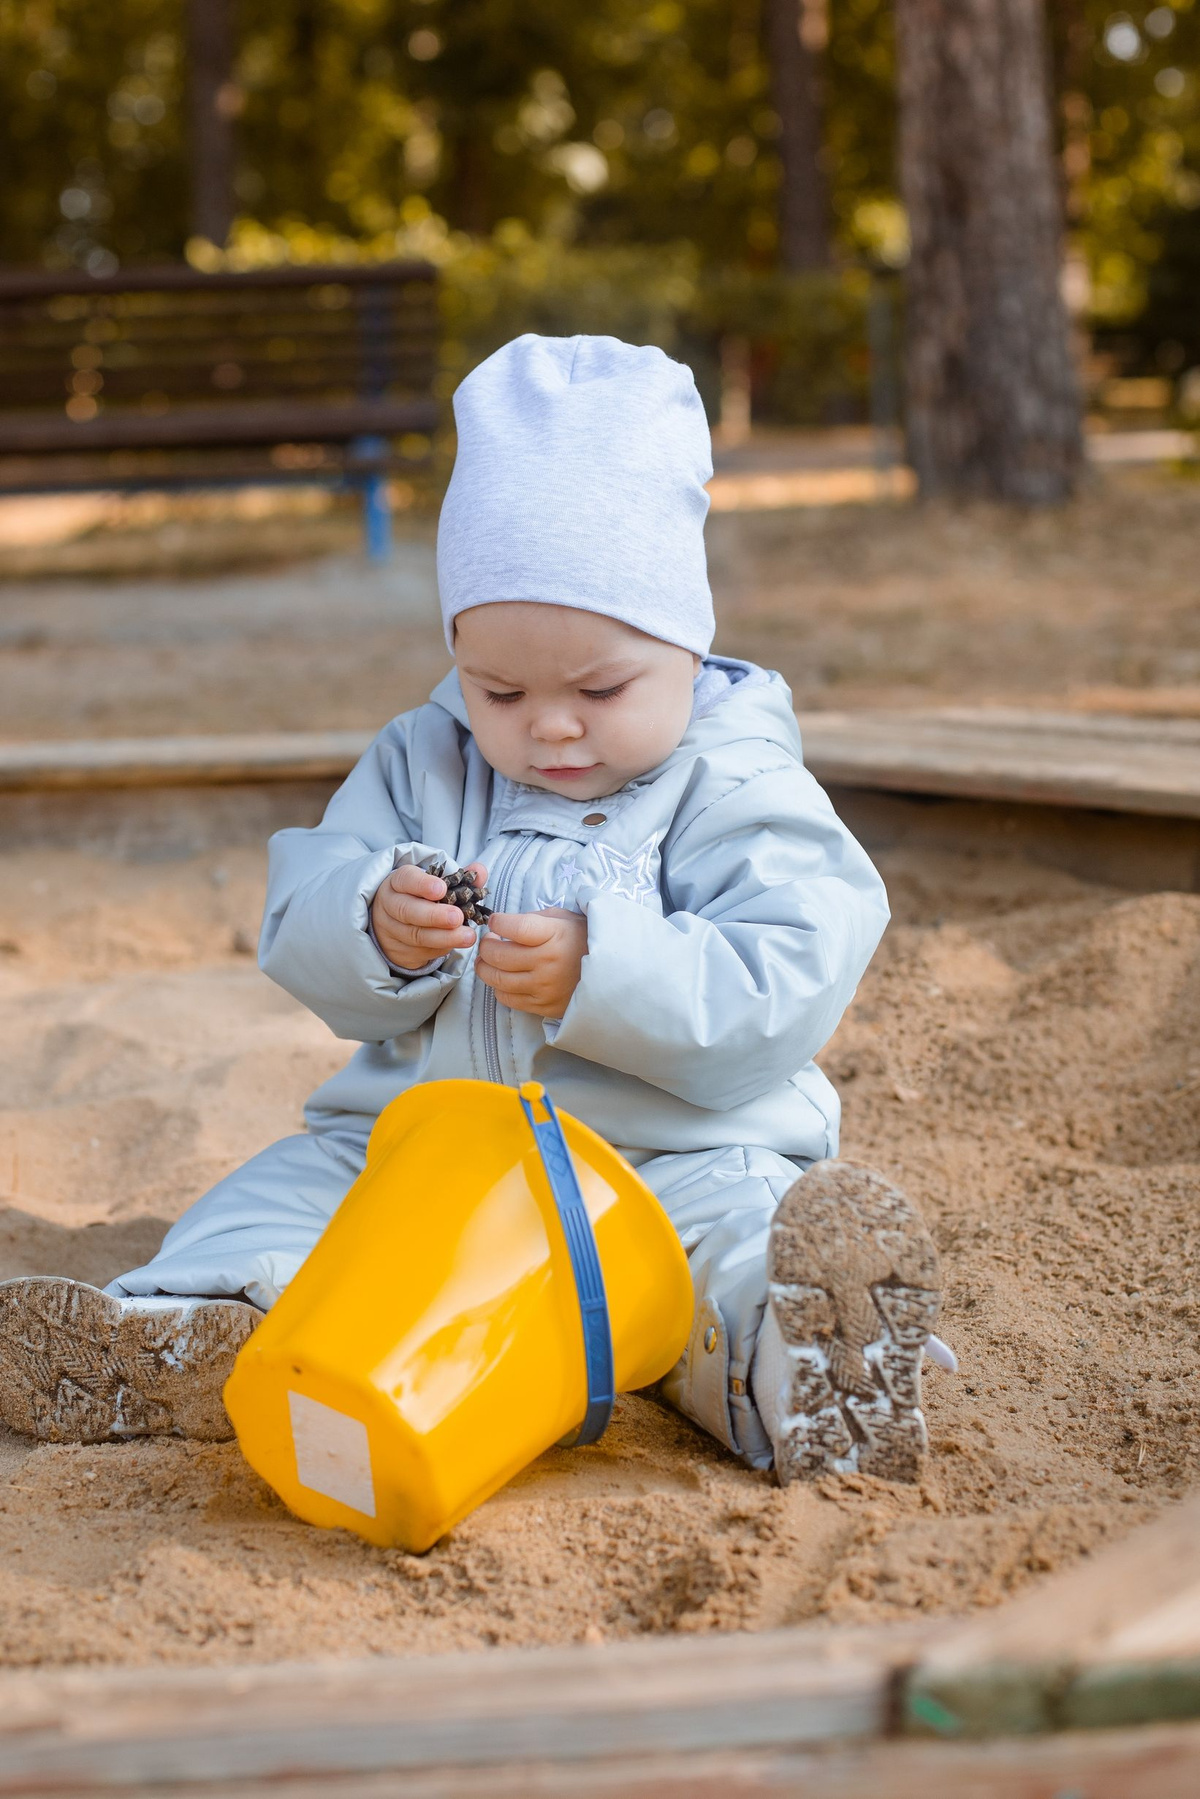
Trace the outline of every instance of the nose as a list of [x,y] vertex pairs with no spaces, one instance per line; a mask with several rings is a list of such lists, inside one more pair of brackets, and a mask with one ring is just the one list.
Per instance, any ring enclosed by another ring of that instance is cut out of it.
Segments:
[[585,734],[584,724],[577,714],[564,706],[547,707],[537,714],[530,726],[530,732],[535,741],[546,743],[558,743],[577,740]]

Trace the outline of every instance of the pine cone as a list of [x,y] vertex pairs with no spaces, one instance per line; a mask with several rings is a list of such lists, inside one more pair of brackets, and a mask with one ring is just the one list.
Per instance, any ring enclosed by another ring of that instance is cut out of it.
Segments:
[[492,915],[491,909],[483,903],[486,890],[478,887],[468,870],[448,870],[444,862],[438,862],[431,866],[429,872],[437,878],[445,880],[447,887],[445,902],[455,906],[461,911],[465,924],[476,925],[485,925]]

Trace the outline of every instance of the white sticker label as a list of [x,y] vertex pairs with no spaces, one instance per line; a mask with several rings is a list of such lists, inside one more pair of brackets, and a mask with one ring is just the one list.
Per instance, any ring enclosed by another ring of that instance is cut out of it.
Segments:
[[377,1515],[371,1467],[367,1427],[358,1419],[304,1395],[289,1390],[288,1397],[299,1484],[373,1518]]

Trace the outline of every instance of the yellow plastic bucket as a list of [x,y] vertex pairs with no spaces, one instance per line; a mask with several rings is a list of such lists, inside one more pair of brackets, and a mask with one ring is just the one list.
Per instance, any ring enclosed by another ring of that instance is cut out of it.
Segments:
[[[308,1259],[241,1351],[225,1389],[226,1405],[245,1457],[298,1515],[317,1525],[347,1527],[373,1543],[421,1552],[553,1444],[584,1427],[590,1435],[606,1421],[602,1337],[579,1276],[580,1259],[597,1253],[611,1346],[612,1391],[634,1390],[664,1376],[683,1352],[693,1317],[693,1285],[679,1238],[654,1195],[619,1154],[587,1126],[549,1106],[538,1084],[515,1089],[457,1079],[418,1086],[387,1106],[371,1134],[365,1168]],[[575,1215],[562,1201],[564,1182],[577,1194]]]

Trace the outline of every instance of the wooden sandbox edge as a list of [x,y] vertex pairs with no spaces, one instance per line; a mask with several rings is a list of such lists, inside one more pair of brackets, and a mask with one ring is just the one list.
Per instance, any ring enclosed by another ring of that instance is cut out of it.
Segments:
[[[387,1773],[412,1779],[449,1767],[498,1777],[522,1767],[571,1769],[570,1791],[580,1769],[615,1770],[606,1791],[650,1793],[649,1762],[675,1756],[694,1771],[731,1755],[763,1768],[766,1792],[790,1758],[807,1758],[804,1791],[814,1793],[812,1757],[832,1776],[837,1756],[871,1753],[887,1739],[916,1771],[936,1769],[913,1738],[926,1737],[929,1758],[945,1750],[947,1775],[978,1748],[981,1766],[1007,1766],[1002,1740],[1067,1734],[1103,1760],[1102,1741],[1137,1759],[1137,1727],[1171,1730],[1173,1766],[1200,1772],[1200,1495],[1022,1598],[968,1622],[791,1630],[723,1636],[674,1636],[605,1645],[462,1652],[430,1657],[178,1668],[23,1670],[0,1676],[0,1794],[170,1789],[257,1792],[257,1782],[356,1781]],[[700,1790],[665,1781],[652,1789],[663,1794]]]
[[[1119,715],[1076,717],[1042,711],[929,712],[809,714],[802,721],[806,761],[851,829],[870,852],[892,849],[999,855],[1133,892],[1200,891],[1200,721],[1133,720]],[[156,860],[262,844],[275,830],[319,823],[331,795],[370,741],[367,732],[334,731],[0,744],[0,850],[63,848],[131,860]]]
[[368,731],[217,734],[137,738],[0,743],[0,792],[100,791],[163,786],[214,786],[344,779],[373,738]]
[[[815,712],[801,715],[806,764],[824,785],[1023,804],[1042,804],[1177,818],[1200,819],[1200,721],[1130,719],[1118,714],[1075,715],[1032,710],[931,708],[902,711]],[[343,778],[372,741],[370,732],[343,730],[35,742],[0,742],[0,792],[95,791],[171,785],[211,786]]]
[[804,1750],[830,1743],[872,1743],[891,1732],[898,1676],[930,1633],[901,1626],[876,1630],[791,1630],[754,1635],[658,1638],[608,1645],[457,1653],[425,1657],[185,1668],[25,1670],[0,1677],[0,1792],[131,1790],[180,1782],[206,1784],[416,1772],[452,1766],[492,1771],[518,1764],[566,1764],[727,1751]]
[[1200,1719],[1200,1495],[1170,1507],[1160,1518],[1019,1599],[943,1633],[902,1677],[900,1727],[910,1733],[946,1737],[1022,1734]]

